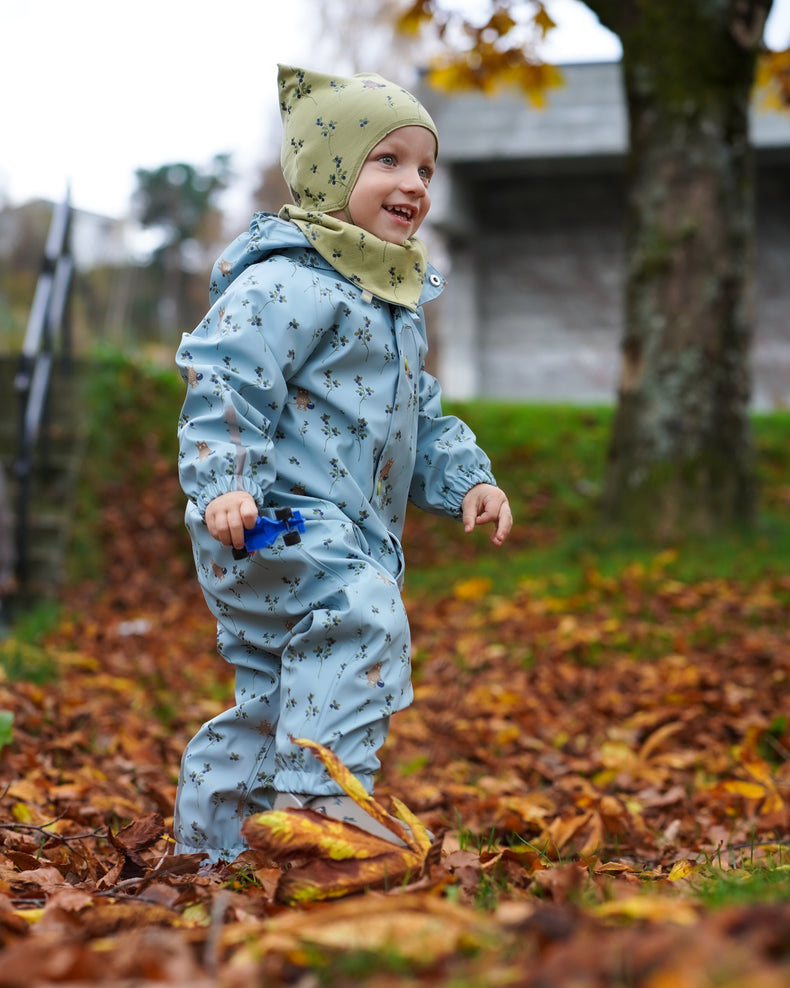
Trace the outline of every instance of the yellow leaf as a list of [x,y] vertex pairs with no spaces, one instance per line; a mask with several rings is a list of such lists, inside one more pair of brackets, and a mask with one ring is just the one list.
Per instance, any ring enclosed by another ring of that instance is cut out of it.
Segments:
[[687,859],[683,859],[675,862],[668,876],[668,881],[678,881],[699,870],[699,866],[695,864]]
[[42,794],[42,789],[43,781],[38,773],[30,773],[29,777],[19,779],[11,783],[5,790],[5,795],[23,802],[35,802],[39,800]]
[[506,808],[515,812],[526,824],[542,824],[545,819],[556,812],[556,807],[553,801],[545,794],[537,792],[522,796],[510,796],[503,802]]
[[397,817],[402,820],[409,829],[417,842],[421,851],[426,853],[432,847],[432,840],[428,831],[422,823],[410,809],[396,797],[392,796],[391,801]]
[[400,883],[408,874],[417,877],[422,871],[430,840],[423,826],[419,825],[421,845],[417,851],[396,845],[350,824],[307,809],[289,809],[259,814],[244,821],[243,833],[251,847],[266,852],[276,861],[287,862],[297,860],[283,875],[277,885],[276,900],[285,903],[307,902],[335,898],[373,887],[386,887]]
[[494,738],[495,745],[501,746],[509,744],[518,739],[522,733],[520,727],[514,724],[506,724],[495,733]]
[[603,843],[603,832],[604,830],[603,821],[599,813],[591,813],[589,833],[585,842],[577,853],[583,858],[589,857],[599,850]]
[[367,793],[359,781],[331,751],[308,739],[292,739],[295,743],[310,750],[323,762],[331,776],[362,809],[404,842],[404,846],[371,834],[356,826],[306,808],[272,811],[253,816],[244,821],[242,831],[251,847],[268,853],[276,861],[293,863],[278,882],[275,898],[282,903],[308,902],[335,898],[372,887],[389,887],[409,876],[417,877],[422,873],[432,840],[419,819],[401,801],[393,800],[393,807],[400,820],[393,817]]
[[391,851],[393,843],[370,834],[351,824],[308,809],[289,809],[261,813],[248,818],[243,824],[243,834],[252,848],[268,851],[276,860],[287,860],[298,855],[307,854],[322,856],[336,860],[374,858]]
[[746,756],[741,759],[741,763],[746,770],[750,775],[764,786],[771,789],[775,788],[771,769],[768,763],[761,759],[752,756],[747,758]]
[[632,865],[622,862],[610,861],[612,862],[597,862],[594,867],[594,874],[600,874],[636,873],[639,869]]
[[698,920],[698,915],[691,905],[676,898],[642,895],[638,895],[594,905],[591,910],[594,914],[602,918],[609,918],[641,920],[663,923],[674,923],[678,925],[694,925]]
[[42,919],[45,911],[43,907],[42,908],[24,909],[13,910],[13,914],[31,924],[36,923]]
[[490,928],[488,923],[479,924],[481,913],[457,906],[447,909],[442,907],[450,904],[436,898],[416,898],[405,901],[390,900],[377,908],[368,909],[373,903],[366,903],[364,923],[359,921],[359,913],[355,911],[339,917],[317,929],[302,929],[303,938],[345,951],[352,949],[379,950],[388,948],[422,962],[435,961],[444,956],[481,944]]
[[517,68],[509,81],[517,85],[536,108],[543,108],[546,103],[546,93],[548,89],[562,85],[564,81],[562,74],[552,65],[526,63]]
[[424,25],[431,21],[433,16],[428,5],[428,0],[416,0],[416,2],[397,19],[397,30],[402,33],[414,36],[418,34]]
[[569,818],[558,818],[552,821],[540,839],[548,841],[546,849],[549,853],[553,850],[559,851],[583,828],[589,823],[592,816],[591,811]]
[[551,18],[547,12],[544,5],[541,3],[537,12],[534,18],[535,23],[541,31],[542,35],[544,38],[549,31],[556,27],[556,23]]
[[516,26],[516,22],[505,8],[500,8],[495,10],[488,22],[482,30],[484,32],[489,29],[494,31],[500,37],[502,37],[511,31]]
[[766,794],[766,790],[762,785],[752,782],[737,780],[727,780],[722,784],[725,791],[742,796],[748,799],[762,799]]
[[[501,934],[494,923],[479,911],[435,896],[408,893],[393,897],[368,897],[363,901],[337,902],[329,906],[318,906],[308,911],[284,912],[267,922],[248,949],[254,952],[256,962],[263,953],[293,953],[308,945],[346,952],[356,950],[371,952],[390,951],[415,961],[430,964],[463,951],[473,950],[495,940]],[[234,945],[238,934],[231,925],[223,930],[223,947]],[[240,955],[235,953],[237,964]]]
[[639,758],[646,762],[656,750],[663,744],[665,740],[683,729],[684,725],[679,722],[671,722],[663,725],[649,735],[643,744],[639,752]]
[[333,780],[339,784],[346,794],[352,798],[364,811],[380,823],[413,850],[419,850],[419,845],[409,830],[391,816],[365,789],[359,781],[333,752],[319,744],[308,739],[294,737],[293,742],[309,750],[323,763]]
[[211,925],[211,918],[205,907],[202,903],[195,903],[186,907],[182,913],[180,925],[192,927],[206,927]]
[[761,91],[761,102],[764,109],[778,111],[786,111],[790,105],[790,48],[777,52],[770,51],[765,53],[759,58],[755,81],[756,88]]
[[456,583],[453,588],[454,595],[457,599],[470,601],[478,599],[488,594],[491,590],[492,586],[492,582],[489,578],[483,577],[472,577],[470,579]]
[[785,807],[784,802],[778,792],[772,791],[766,794],[766,797],[760,809],[760,814],[763,815],[783,813]]
[[613,740],[603,742],[600,749],[600,761],[605,768],[617,771],[630,770],[636,767],[638,760],[637,756],[626,742]]
[[29,806],[23,803],[16,803],[12,810],[12,815],[18,823],[29,824],[34,821],[34,816],[33,812]]
[[515,710],[520,710],[523,705],[523,695],[513,690],[507,689],[500,683],[487,684],[472,688],[469,693],[469,699],[478,709],[491,713],[499,711],[506,715]]
[[463,62],[456,61],[444,64],[435,63],[429,71],[427,76],[429,84],[439,90],[446,92],[476,88],[474,75]]

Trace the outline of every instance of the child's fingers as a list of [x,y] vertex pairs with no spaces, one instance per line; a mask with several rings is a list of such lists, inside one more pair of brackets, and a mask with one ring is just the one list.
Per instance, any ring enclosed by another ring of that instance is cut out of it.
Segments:
[[205,513],[205,519],[210,535],[225,545],[231,545],[240,550],[244,545],[245,529],[253,527],[257,518],[257,507],[253,497],[246,492],[233,492],[220,496],[209,503]]
[[509,504],[505,499],[499,512],[497,522],[497,527],[491,538],[492,543],[498,546],[503,544],[509,535],[512,528],[513,521],[512,514]]
[[234,548],[239,549],[244,548],[245,538],[245,524],[240,511],[235,511],[228,514],[228,529],[230,537],[230,543]]
[[240,506],[240,515],[245,529],[249,529],[253,528],[258,518],[258,511],[257,504],[251,496]]
[[462,509],[462,516],[465,532],[470,534],[477,525],[482,525],[492,522],[496,522],[496,528],[491,537],[492,544],[501,545],[508,536],[512,527],[512,515],[507,498],[500,489],[481,485],[479,490],[474,487],[464,501]]
[[483,508],[483,498],[478,499],[467,496],[463,502],[462,511],[462,520],[465,532],[468,533],[472,532],[477,524],[483,523],[481,516],[481,508]]

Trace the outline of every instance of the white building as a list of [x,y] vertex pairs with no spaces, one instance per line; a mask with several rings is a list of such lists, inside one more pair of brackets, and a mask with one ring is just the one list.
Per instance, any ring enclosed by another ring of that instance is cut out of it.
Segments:
[[[450,263],[450,280],[434,324],[439,376],[447,395],[461,399],[478,396],[506,399],[611,402],[615,398],[622,330],[624,185],[623,172],[627,141],[627,119],[619,65],[613,62],[562,66],[566,86],[551,92],[546,110],[536,110],[518,94],[488,97],[480,93],[448,97],[426,89],[421,95],[437,123],[440,136],[440,162],[431,214],[432,225],[442,235]],[[756,150],[757,242],[757,324],[753,354],[755,406],[764,407],[790,404],[790,277],[790,117],[756,108],[753,112],[752,139]]]

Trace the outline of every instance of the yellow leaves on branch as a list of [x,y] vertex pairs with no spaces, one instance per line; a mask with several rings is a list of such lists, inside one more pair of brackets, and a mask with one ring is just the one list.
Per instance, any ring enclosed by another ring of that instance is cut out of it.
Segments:
[[[441,35],[452,15],[452,11],[445,11],[441,3],[434,0],[415,0],[396,20],[397,31],[407,34],[416,35],[426,26],[433,23]],[[508,3],[500,3],[495,5],[489,20],[483,26],[474,27],[465,18],[461,21],[467,33],[478,37],[484,35],[502,37],[519,25],[513,17]],[[542,0],[532,0],[531,22],[539,34],[544,38],[556,25],[548,13]]]
[[478,90],[490,95],[503,88],[516,88],[536,107],[543,107],[546,102],[546,91],[563,83],[562,75],[555,67],[541,62],[530,61],[521,48],[496,49],[493,45],[481,45],[480,48],[435,60],[427,76],[430,84],[443,91]]
[[755,86],[761,93],[763,106],[767,109],[772,110],[787,111],[790,107],[790,48],[778,52],[768,51],[762,54],[759,60],[755,80]]
[[534,21],[536,25],[541,32],[544,39],[549,31],[556,27],[556,23],[551,18],[545,8],[544,4],[540,2],[534,17]]
[[424,26],[433,20],[434,12],[432,0],[417,0],[397,18],[396,27],[399,32],[409,35],[416,36]]
[[423,872],[431,845],[431,839],[422,823],[403,803],[393,797],[394,818],[369,795],[357,779],[331,751],[308,739],[294,739],[295,743],[307,749],[323,762],[331,777],[363,810],[403,842],[402,846],[368,833],[353,825],[308,809],[288,809],[268,812],[251,817],[244,822],[243,833],[252,848],[265,851],[276,861],[291,864],[278,883],[275,899],[290,904],[336,898],[368,888],[393,886],[410,877],[417,878]]
[[[428,74],[429,83],[443,91],[476,90],[489,94],[503,88],[515,88],[528,98],[532,104],[539,107],[544,105],[547,90],[562,84],[562,76],[555,67],[545,64],[534,52],[555,25],[541,0],[533,0],[529,16],[516,20],[510,3],[495,3],[489,18],[483,25],[477,25],[434,0],[415,0],[397,20],[397,30],[414,37],[430,24],[445,47],[445,53],[435,58]],[[458,51],[458,42],[462,37],[467,47]]]

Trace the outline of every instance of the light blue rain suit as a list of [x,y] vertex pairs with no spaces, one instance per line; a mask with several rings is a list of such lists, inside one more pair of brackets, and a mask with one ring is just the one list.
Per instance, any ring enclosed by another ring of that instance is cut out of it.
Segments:
[[[340,791],[317,760],[290,740],[305,736],[332,749],[370,791],[391,715],[412,701],[409,628],[400,595],[404,566],[400,540],[408,500],[431,512],[458,517],[463,497],[478,482],[494,483],[488,459],[460,419],[442,414],[438,384],[423,368],[427,345],[422,312],[380,301],[345,279],[309,246],[298,226],[261,212],[215,264],[210,291],[213,304],[202,324],[184,337],[176,359],[188,388],[179,427],[181,483],[189,499],[186,514],[200,585],[218,624],[218,650],[236,668],[235,706],[202,725],[183,756],[174,827],[180,851],[203,850],[213,859],[231,860],[246,847],[239,831],[244,817],[270,808],[275,791],[328,795]],[[262,513],[285,506],[300,510],[306,522],[301,544],[260,549],[241,561],[208,534],[203,515],[210,500],[235,489],[250,492]],[[430,269],[421,303],[440,294],[443,279]]]

